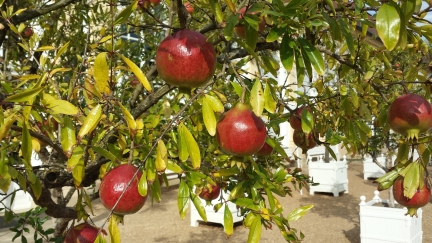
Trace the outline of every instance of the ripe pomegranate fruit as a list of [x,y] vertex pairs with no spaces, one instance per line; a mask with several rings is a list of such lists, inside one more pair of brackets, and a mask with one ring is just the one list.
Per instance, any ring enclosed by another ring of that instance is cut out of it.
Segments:
[[160,44],[156,53],[156,66],[159,74],[162,79],[169,84],[180,87],[193,88],[203,86],[213,75],[216,68],[216,53],[212,44],[207,42],[204,35],[195,31],[185,29],[177,32],[165,38]]
[[[69,230],[66,235],[64,241],[64,243],[91,243],[95,242],[96,237],[98,236],[99,228],[96,227],[86,222],[75,226],[70,229]],[[100,231],[105,235],[107,235],[106,231],[103,229]]]
[[404,206],[407,207],[408,211],[406,214],[407,216],[408,214],[412,217],[417,215],[417,209],[426,205],[430,200],[431,194],[431,190],[427,187],[426,178],[424,185],[422,189],[417,189],[417,191],[411,199],[404,196],[404,188],[403,184],[404,178],[402,177],[398,177],[395,181],[393,185],[393,190],[394,198],[399,204]]
[[[246,29],[244,25],[239,25],[235,27],[235,31],[238,36],[243,39],[247,38],[246,37]],[[259,24],[258,25],[259,32],[263,32],[265,27],[265,22],[264,18],[260,18],[261,20]],[[245,12],[248,12],[247,11],[246,7],[244,7],[240,9],[239,8],[238,13],[240,13],[240,18],[238,19],[242,20],[244,18]],[[254,15],[258,13],[254,12],[250,12],[252,13],[248,13]]]
[[[294,114],[290,117],[289,122],[291,126],[294,130],[302,130],[302,115],[303,109],[306,107],[300,107],[294,111]],[[307,109],[310,113],[310,109],[308,108]]]
[[252,155],[259,151],[264,145],[267,134],[266,133],[266,127],[263,121],[258,117],[243,103],[239,102],[231,109],[225,113],[221,120],[217,123],[216,137],[221,150],[228,154],[240,156],[247,156]]
[[22,35],[24,38],[30,38],[33,34],[34,32],[32,28],[30,27],[26,27],[23,32]]
[[307,151],[307,150],[315,147],[316,146],[316,142],[314,140],[313,134],[311,133],[310,132],[307,136],[303,131],[299,130],[294,130],[293,136],[293,140],[295,144],[303,150],[303,152]]
[[266,142],[265,142],[263,146],[256,154],[258,156],[269,156],[273,151],[273,147],[271,146]]
[[191,5],[191,3],[187,1],[187,2],[184,3],[184,5],[188,13],[192,14],[194,11],[194,7],[192,3]]
[[431,105],[427,100],[420,96],[416,94],[406,94],[399,97],[393,101],[388,110],[387,121],[391,129],[400,134],[407,136],[408,140],[417,139],[420,133],[426,132],[430,127],[432,123],[432,109]]
[[[216,185],[213,185],[209,184],[203,188],[199,195],[200,198],[207,201],[211,201],[218,198],[220,194],[221,188],[219,183],[216,183]],[[210,189],[211,187],[211,191]]]
[[[113,208],[120,196],[126,188],[129,182],[138,169],[134,166],[129,164],[123,164],[111,170],[103,177],[101,182],[100,187],[99,193],[102,204],[109,210]],[[139,194],[138,189],[138,183],[142,175],[140,170],[137,175],[133,180],[131,184],[123,195],[113,212],[119,215],[133,214],[140,210],[146,202],[147,196],[143,197]]]

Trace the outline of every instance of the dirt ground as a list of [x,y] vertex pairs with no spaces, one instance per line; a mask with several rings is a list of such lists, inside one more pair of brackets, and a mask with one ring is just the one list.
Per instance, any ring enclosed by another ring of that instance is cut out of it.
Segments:
[[[321,193],[310,195],[307,190],[303,190],[302,196],[297,191],[293,197],[278,198],[286,214],[297,207],[311,204],[315,206],[300,220],[290,225],[295,228],[302,231],[306,236],[304,242],[309,243],[334,242],[343,243],[348,242],[355,243],[360,242],[359,209],[360,196],[364,195],[369,200],[373,197],[373,193],[376,187],[372,180],[363,180],[363,167],[360,161],[348,162],[349,194],[341,193],[339,197],[335,197],[331,194]],[[199,227],[190,227],[190,213],[184,220],[180,219],[177,208],[177,184],[174,180],[169,188],[163,187],[162,202],[152,204],[150,199],[138,213],[126,216],[124,225],[119,226],[123,243],[137,242],[144,243],[148,242],[181,243],[216,243],[223,242],[228,243],[247,242],[248,231],[239,223],[235,225],[234,233],[227,241],[221,224],[200,223]],[[423,242],[432,242],[432,231],[428,230],[428,226],[432,225],[432,204],[429,204],[423,208]],[[263,229],[261,242],[268,243],[285,242],[275,225],[272,231]],[[93,205],[96,216],[91,217],[98,227],[102,225],[108,213],[98,200]],[[13,234],[7,230],[10,225],[3,225],[0,221],[0,243],[10,242]],[[387,192],[381,192],[381,198],[387,198]],[[54,224],[52,219],[46,224]],[[29,235],[28,239],[33,238]]]

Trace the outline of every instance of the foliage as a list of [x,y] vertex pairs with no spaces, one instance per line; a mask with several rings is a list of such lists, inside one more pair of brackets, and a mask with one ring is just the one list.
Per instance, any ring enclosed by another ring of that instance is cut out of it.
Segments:
[[[132,163],[144,171],[139,188],[141,194],[151,193],[152,201],[163,201],[158,174],[166,181],[165,168],[184,176],[179,185],[178,204],[180,217],[184,218],[189,200],[202,210],[194,189],[218,182],[230,195],[229,201],[236,203],[245,217],[244,225],[251,229],[248,242],[259,242],[262,227],[271,228],[275,224],[286,241],[297,242],[305,236],[288,223],[299,218],[312,206],[306,206],[286,214],[276,198],[313,183],[300,169],[287,169],[287,163],[293,156],[282,148],[280,133],[297,106],[308,106],[315,118],[303,122],[302,127],[308,132],[314,132],[318,145],[325,146],[341,143],[352,154],[365,153],[373,135],[370,126],[375,119],[379,120],[375,141],[384,141],[389,131],[386,121],[386,112],[391,101],[405,92],[417,93],[430,100],[429,61],[429,42],[432,37],[432,25],[425,17],[432,8],[427,1],[310,1],[306,0],[232,1],[192,0],[195,11],[188,15],[181,1],[163,1],[159,4],[145,4],[141,1],[96,0],[92,1],[16,1],[2,0],[1,4],[2,16],[0,42],[3,49],[2,58],[0,133],[1,143],[0,184],[4,189],[13,180],[30,193],[37,205],[47,208],[46,215],[66,219],[87,220],[92,214],[91,202],[95,195],[86,193],[85,187],[92,185],[110,169],[122,163]],[[154,62],[157,46],[166,35],[185,27],[204,33],[216,49],[218,65],[213,79],[205,86],[188,91],[167,85],[158,77]],[[270,133],[267,141],[274,149],[273,155],[265,158],[229,156],[221,152],[214,136],[217,122],[223,113],[240,101],[248,104],[255,113],[263,118]],[[428,134],[423,134],[418,141],[407,143],[397,134],[396,141],[404,147],[420,149],[421,161],[407,161],[408,149],[399,150],[399,165],[390,173],[421,179],[428,170],[423,170],[430,153]],[[70,197],[53,203],[50,190],[57,190],[70,185],[78,192],[78,202],[73,208],[64,206]],[[114,216],[106,220],[113,241],[119,237]],[[37,152],[43,161],[43,166],[31,166],[32,151]],[[246,39],[237,38],[234,28],[243,24],[246,29]],[[225,231],[228,236],[232,234],[232,218],[225,214]],[[243,5],[250,7],[242,19],[237,12]],[[63,224],[53,235],[60,236],[65,232],[67,224]],[[261,18],[265,19],[266,27],[263,32],[258,31]],[[32,36],[25,35],[26,26],[34,29]],[[423,182],[412,183],[408,191],[412,191]],[[257,72],[247,68],[257,64]]]

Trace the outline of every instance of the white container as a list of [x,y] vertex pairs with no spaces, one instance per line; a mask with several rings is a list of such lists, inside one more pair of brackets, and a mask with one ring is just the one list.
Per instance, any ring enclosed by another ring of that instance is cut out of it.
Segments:
[[348,166],[347,164],[346,157],[341,161],[337,161],[331,160],[327,163],[323,161],[322,155],[317,162],[309,162],[309,174],[313,179],[314,183],[319,183],[319,185],[310,187],[310,194],[312,195],[316,192],[322,192],[333,193],[334,197],[338,197],[340,192],[348,193],[348,183],[347,170]]
[[[11,182],[9,189],[6,194],[8,195],[6,196],[0,196],[0,200],[2,200],[2,203],[0,203],[0,208],[6,208],[16,213],[26,212],[26,211],[30,210],[33,206],[33,201],[30,195],[22,190],[17,190],[20,189],[19,185],[14,182]],[[16,191],[14,200],[12,203],[12,195],[9,195]],[[0,190],[0,192],[4,193],[4,192]]]
[[407,208],[394,208],[375,206],[373,204],[382,203],[388,203],[388,200],[379,198],[379,192],[375,190],[373,199],[366,202],[366,197],[361,195],[360,212],[360,233],[361,243],[422,243],[422,210],[420,207],[417,212],[418,217],[414,217],[406,216]]
[[[374,162],[372,157],[368,155],[367,155],[363,161],[363,168],[364,180],[366,180],[369,178],[378,178],[384,175],[386,172]],[[380,155],[382,156],[377,157],[377,162],[384,167],[386,166],[385,159],[384,155]]]
[[[220,203],[219,198],[211,201],[211,205],[207,206],[207,202],[200,198],[201,202],[204,206],[206,212],[207,218],[207,222],[216,223],[224,225],[224,211],[227,204],[230,210],[233,217],[233,223],[235,223],[243,221],[243,216],[239,216],[240,212],[237,209],[235,204],[231,202],[224,204],[216,213],[213,209],[213,205]],[[196,208],[192,202],[190,202],[191,208],[191,226],[195,227],[199,227],[199,221],[204,221],[199,214]],[[229,194],[221,190],[222,197],[226,200],[228,200]]]

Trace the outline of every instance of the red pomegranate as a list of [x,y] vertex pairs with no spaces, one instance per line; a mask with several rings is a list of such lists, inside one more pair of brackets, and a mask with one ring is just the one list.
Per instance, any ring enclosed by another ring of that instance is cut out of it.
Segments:
[[273,151],[273,147],[271,146],[266,142],[265,142],[263,146],[256,154],[258,156],[269,156]]
[[[246,29],[244,25],[240,25],[235,27],[235,31],[238,36],[243,39],[247,38],[246,37]],[[258,30],[259,32],[263,32],[265,27],[265,22],[264,18],[260,18],[261,20],[258,26]],[[238,12],[240,15],[239,19],[242,20],[244,17],[246,10],[247,10],[246,7],[244,7],[238,10]],[[255,12],[247,13],[247,14],[251,14],[253,15],[258,14]]]
[[419,134],[426,132],[431,126],[432,122],[432,108],[430,103],[425,99],[423,97],[416,94],[406,94],[395,99],[389,107],[387,117],[387,121],[391,129],[398,133],[406,136],[410,140],[418,138]]
[[307,151],[307,150],[315,147],[316,146],[316,142],[314,140],[313,134],[311,133],[310,132],[307,136],[303,131],[299,130],[294,130],[293,136],[293,140],[296,146],[300,147],[303,151],[303,152]]
[[[294,114],[290,117],[289,122],[291,126],[294,130],[302,130],[302,115],[303,109],[306,107],[300,107],[294,111]],[[308,111],[311,111],[309,110],[311,109],[307,108]]]
[[192,3],[191,5],[191,3],[187,1],[187,2],[184,3],[184,5],[188,13],[192,14],[194,11],[194,7]]
[[[211,201],[218,198],[220,194],[220,190],[221,190],[220,184],[216,183],[216,185],[213,185],[209,184],[203,188],[200,194],[199,195],[200,198],[207,201]],[[210,189],[211,187],[211,191]]]
[[[70,229],[67,233],[63,242],[66,243],[91,243],[95,242],[96,237],[98,236],[99,228],[96,227],[86,222],[75,226]],[[103,229],[100,231],[105,235],[107,235],[106,231]]]
[[181,87],[193,88],[203,86],[213,75],[216,68],[216,53],[212,44],[207,42],[205,36],[201,33],[185,29],[177,32],[165,38],[160,44],[156,54],[156,66],[159,74],[162,79],[169,84]]
[[259,151],[263,147],[267,135],[266,132],[266,127],[263,121],[258,117],[243,103],[239,102],[223,116],[221,120],[217,123],[216,137],[221,150],[228,154],[240,156],[247,156],[252,155]]
[[[101,182],[100,187],[99,193],[102,204],[109,210],[113,208],[120,196],[126,188],[129,182],[137,171],[139,169],[134,166],[129,164],[123,164],[111,170],[103,177]],[[142,171],[139,171],[136,176],[133,180],[131,184],[123,195],[113,212],[119,215],[133,214],[140,210],[144,205],[148,196],[143,197],[139,194],[138,187],[138,183],[142,175]]]
[[395,181],[393,185],[393,190],[394,198],[399,204],[404,206],[407,207],[408,211],[406,214],[407,216],[408,214],[412,217],[417,215],[417,209],[426,205],[427,205],[430,200],[431,194],[431,190],[427,187],[426,178],[424,185],[422,189],[418,189],[417,191],[411,199],[404,196],[404,188],[403,184],[404,178],[402,177],[398,177]]

